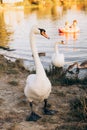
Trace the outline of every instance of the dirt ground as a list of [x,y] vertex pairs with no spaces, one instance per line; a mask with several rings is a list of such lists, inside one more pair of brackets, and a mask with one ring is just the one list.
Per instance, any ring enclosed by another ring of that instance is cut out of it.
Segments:
[[[87,122],[79,120],[76,120],[72,115],[72,111],[70,115],[70,100],[81,97],[81,96],[86,95],[87,95],[87,88],[85,89],[83,89],[81,85],[63,86],[54,86],[52,87],[52,91],[48,99],[50,104],[52,104],[51,109],[54,109],[58,111],[56,115],[50,116],[44,115],[42,110],[43,104],[44,103],[40,103],[36,105],[35,106],[35,111],[40,114],[42,118],[36,122],[30,122],[26,121],[26,116],[30,114],[30,109],[29,104],[25,96],[24,95],[24,90],[26,79],[29,73],[29,72],[24,69],[20,64],[18,61],[16,63],[12,63],[8,61],[2,56],[0,56],[0,130],[87,130]],[[81,128],[79,127],[82,126]]]

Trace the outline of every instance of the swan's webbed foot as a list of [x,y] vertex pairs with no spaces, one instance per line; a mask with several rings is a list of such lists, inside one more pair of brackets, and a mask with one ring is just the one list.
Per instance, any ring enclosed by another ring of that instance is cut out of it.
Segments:
[[52,106],[49,104],[48,103],[47,99],[45,99],[44,102],[45,103],[43,109],[44,114],[47,115],[53,115],[57,113],[57,111],[55,110],[50,110],[47,108]]
[[28,117],[27,115],[26,121],[36,121],[40,119],[42,117],[40,116],[34,112],[32,112]]
[[57,113],[57,111],[55,110],[50,110],[46,108],[44,108],[44,114],[47,115],[53,115]]

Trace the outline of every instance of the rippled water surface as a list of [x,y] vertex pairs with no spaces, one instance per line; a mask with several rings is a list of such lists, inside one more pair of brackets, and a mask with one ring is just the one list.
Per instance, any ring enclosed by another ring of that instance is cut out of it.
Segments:
[[[34,62],[30,46],[30,39],[29,35],[31,28],[33,25],[37,25],[46,29],[47,33],[48,34],[50,38],[49,40],[44,38],[45,37],[37,36],[36,39],[36,43],[38,50],[38,52],[45,52],[46,56],[44,56],[40,57],[42,62],[45,67],[47,67],[51,65],[51,58],[54,51],[54,43],[58,41],[64,40],[66,44],[64,45],[58,45],[60,53],[64,53],[65,59],[65,65],[67,65],[71,63],[76,61],[81,62],[85,60],[87,60],[87,4],[85,5],[86,4],[77,5],[75,2],[73,5],[66,8],[67,7],[63,5],[50,7],[51,6],[40,8],[42,9],[34,9],[32,10],[27,7],[27,8],[24,7],[18,8],[4,9],[0,11],[0,46],[9,47],[12,49],[16,49],[13,51],[8,51],[1,49],[0,50],[0,54],[3,54],[8,57],[19,58],[24,59],[24,65],[25,63],[26,67],[33,68],[34,66]],[[58,28],[63,27],[65,22],[65,21],[69,21],[71,25],[74,19],[77,19],[79,28],[80,28],[80,33],[76,34],[60,35],[59,36],[58,29]]]

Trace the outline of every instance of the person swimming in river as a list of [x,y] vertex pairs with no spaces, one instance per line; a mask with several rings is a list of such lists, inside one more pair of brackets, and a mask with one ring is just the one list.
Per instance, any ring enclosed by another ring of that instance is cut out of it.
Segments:
[[76,33],[80,31],[79,27],[77,25],[77,20],[73,20],[73,22],[71,26],[68,21],[65,22],[65,26],[64,27],[59,29],[59,32],[62,33]]
[[68,20],[67,22],[66,20],[65,25],[63,29],[64,32],[69,32],[70,30],[70,26]]
[[71,30],[71,32],[79,32],[80,30],[77,24],[78,24],[77,20],[73,20],[73,24],[70,26]]
[[71,26],[70,27],[69,22],[65,22],[65,27],[64,28],[65,32],[79,32],[79,27],[76,25],[78,24],[77,20],[73,20],[73,22]]

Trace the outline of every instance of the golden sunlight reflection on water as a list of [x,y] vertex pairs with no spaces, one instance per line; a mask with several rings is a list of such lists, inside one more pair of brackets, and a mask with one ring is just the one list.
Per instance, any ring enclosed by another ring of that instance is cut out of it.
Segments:
[[[75,4],[66,8],[66,5],[55,6],[47,7],[48,8],[44,7],[39,9],[31,9],[27,7],[28,8],[15,8],[5,9],[2,11],[0,11],[0,22],[1,20],[0,27],[0,46],[4,46],[4,47],[8,46],[12,49],[15,49],[15,51],[10,52],[3,50],[0,49],[0,54],[2,54],[2,53],[10,57],[20,58],[24,59],[24,62],[27,67],[34,67],[34,63],[33,61],[32,54],[29,43],[29,33],[32,26],[36,24],[46,29],[47,30],[47,34],[50,36],[50,40],[48,40],[38,36],[36,39],[38,41],[36,41],[39,53],[40,52],[45,52],[46,54],[46,56],[44,57],[40,57],[43,64],[46,67],[50,65],[51,65],[51,58],[52,54],[54,51],[54,42],[62,40],[64,40],[66,44],[64,45],[59,45],[59,50],[62,54],[63,52],[65,56],[66,65],[76,61],[80,62],[86,59],[87,59],[87,38],[86,34],[87,28],[87,13],[85,5],[84,6],[85,8],[79,6]],[[67,34],[59,35],[58,30],[58,28],[63,27],[65,23],[65,21],[69,21],[71,25],[73,20],[73,19],[77,19],[78,23],[78,25],[80,28],[80,33],[76,34]]]

